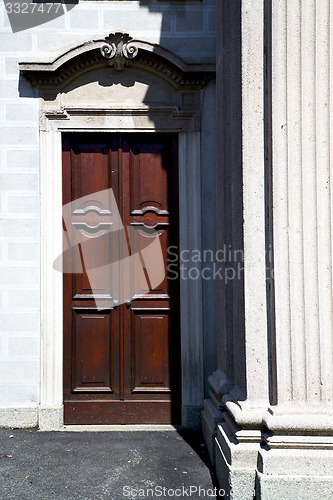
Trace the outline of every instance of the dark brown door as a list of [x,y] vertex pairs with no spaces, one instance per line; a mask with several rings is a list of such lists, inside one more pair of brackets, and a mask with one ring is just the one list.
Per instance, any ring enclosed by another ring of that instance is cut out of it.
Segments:
[[[167,279],[167,247],[178,245],[178,195],[177,136],[170,134],[72,134],[63,137],[64,273],[64,420],[69,424],[179,423],[180,387],[179,281]],[[158,251],[162,257],[162,273],[156,257]]]

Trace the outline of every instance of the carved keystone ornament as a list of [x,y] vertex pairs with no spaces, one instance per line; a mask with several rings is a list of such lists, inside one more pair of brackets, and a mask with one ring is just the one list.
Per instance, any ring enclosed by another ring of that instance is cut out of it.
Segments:
[[118,32],[114,34],[111,34],[105,39],[107,43],[103,45],[100,49],[101,53],[104,58],[108,59],[108,64],[112,65],[117,70],[122,70],[125,65],[129,65],[131,60],[137,56],[138,52],[138,47],[133,43],[130,42],[134,39],[127,34],[125,34]]

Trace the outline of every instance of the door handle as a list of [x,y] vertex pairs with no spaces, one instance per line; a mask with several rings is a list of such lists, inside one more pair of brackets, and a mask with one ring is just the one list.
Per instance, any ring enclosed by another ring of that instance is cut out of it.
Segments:
[[113,303],[114,308],[118,307],[119,305],[119,300],[115,299],[114,298]]
[[129,300],[125,300],[125,305],[128,307],[126,308],[130,308],[131,304],[132,304],[132,300],[128,299]]

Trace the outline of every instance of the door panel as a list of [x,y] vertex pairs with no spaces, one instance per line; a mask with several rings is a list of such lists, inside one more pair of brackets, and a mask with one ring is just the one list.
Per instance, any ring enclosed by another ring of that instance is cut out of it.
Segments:
[[168,172],[163,166],[164,147],[164,143],[147,144],[133,143],[133,150],[131,156],[130,169],[131,202],[130,204],[131,214],[145,215],[147,209],[159,213],[162,209],[167,216],[168,214],[167,210],[168,198]]
[[[63,138],[63,205],[72,202],[69,216],[64,217],[64,283],[64,395],[65,423],[179,423],[180,387],[179,283],[166,278],[154,261],[156,254],[154,244],[160,244],[165,265],[168,245],[178,245],[178,196],[177,137],[170,134],[69,134]],[[118,209],[124,228],[113,226]],[[111,187],[114,195],[114,206],[107,197]]]
[[141,310],[134,310],[133,331],[132,335],[133,351],[134,372],[132,392],[144,392],[148,391],[157,392],[170,392],[169,384],[168,341],[168,318],[166,314],[158,314],[154,311],[145,311]]
[[113,383],[112,368],[113,363],[112,356],[115,347],[110,345],[110,332],[113,328],[112,321],[112,316],[109,311],[105,312],[87,311],[85,312],[74,310],[73,347],[74,360],[73,373],[73,392],[112,392]]

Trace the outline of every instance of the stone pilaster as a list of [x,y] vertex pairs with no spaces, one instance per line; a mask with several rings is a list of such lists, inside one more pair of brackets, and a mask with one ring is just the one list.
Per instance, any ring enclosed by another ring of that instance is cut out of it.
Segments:
[[285,407],[287,412],[299,414],[302,407],[310,423],[309,409],[313,409],[316,415],[327,406],[327,413],[332,413],[332,368],[332,277],[330,149],[330,1],[303,0],[290,2],[285,1],[273,2],[272,28],[273,32],[272,86],[273,96],[273,187],[276,325],[277,365],[277,399],[280,407]]
[[217,229],[217,248],[231,250],[224,264],[222,274],[226,276],[225,270],[231,267],[236,271],[233,280],[223,280],[218,283],[218,295],[217,370],[209,379],[211,387],[210,399],[206,401],[203,417],[203,427],[211,458],[216,461],[217,474],[221,484],[235,498],[251,498],[243,495],[254,495],[256,466],[261,438],[261,428],[263,416],[269,405],[269,389],[266,287],[266,226],[264,112],[264,3],[260,0],[253,0],[217,2],[217,79],[218,121],[217,182],[217,218],[220,222]]
[[331,37],[332,19],[329,0],[296,0],[292,2],[282,0],[272,3],[272,114],[273,192],[276,341],[276,405],[270,407],[263,421],[269,432],[264,437],[264,445],[260,453],[258,472],[258,490],[262,499],[286,498],[322,498],[332,493],[333,479],[330,465],[333,459],[333,425],[332,384],[333,368],[332,345],[332,267],[331,218],[332,210],[330,149],[331,145]]
[[[331,16],[329,0],[272,0],[217,2],[218,122],[217,188],[222,194],[217,211],[220,216],[217,241],[220,247],[225,244],[244,251],[244,273],[240,280],[219,284],[219,323],[217,348],[218,364],[216,372],[210,377],[211,393],[204,410],[204,431],[221,486],[227,490],[227,497],[237,499],[309,499],[330,496],[333,486],[333,447],[332,264],[331,125]],[[270,296],[270,281],[266,279],[267,253],[272,242],[274,253],[274,302]],[[265,46],[265,39],[272,43]]]

